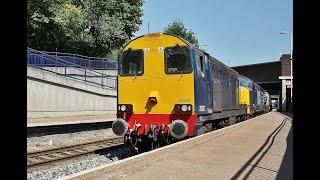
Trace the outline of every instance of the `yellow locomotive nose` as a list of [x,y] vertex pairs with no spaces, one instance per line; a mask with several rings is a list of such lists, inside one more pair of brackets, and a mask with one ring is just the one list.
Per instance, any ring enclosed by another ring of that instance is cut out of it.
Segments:
[[[152,33],[136,38],[127,44],[119,58],[118,81],[118,108],[117,117],[125,120],[127,124],[120,120],[114,123],[113,127],[115,134],[121,135],[124,131],[128,131],[129,135],[133,133],[138,136],[146,136],[155,138],[159,135],[168,136],[169,134],[176,139],[184,139],[187,135],[192,136],[194,131],[194,125],[196,118],[194,108],[194,74],[191,53],[192,50],[188,44],[178,37],[173,36],[161,33]],[[122,110],[120,105],[132,105],[132,111]],[[174,108],[180,106],[179,111]]]
[[190,50],[187,45],[179,38],[161,33],[151,33],[138,38],[130,42],[123,51],[119,59],[118,93],[118,104],[131,104],[134,106],[134,110],[133,114],[169,114],[173,113],[174,104],[182,104],[181,99],[187,99],[188,100],[187,104],[194,106],[194,74],[191,63]]

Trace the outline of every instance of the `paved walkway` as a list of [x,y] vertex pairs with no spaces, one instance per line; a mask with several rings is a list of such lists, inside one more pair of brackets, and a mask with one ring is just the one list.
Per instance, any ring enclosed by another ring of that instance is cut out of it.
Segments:
[[116,115],[112,114],[107,114],[105,115],[100,115],[80,116],[73,116],[57,117],[37,118],[28,118],[27,121],[27,127],[46,126],[54,125],[71,124],[90,123],[96,122],[100,122],[113,121],[116,119]]
[[293,179],[292,162],[292,121],[289,117],[277,112],[271,112],[238,124],[177,143],[149,152],[145,153],[116,162],[82,172],[68,177],[69,178],[78,180],[83,179],[172,179],[176,180],[193,179],[287,179]]

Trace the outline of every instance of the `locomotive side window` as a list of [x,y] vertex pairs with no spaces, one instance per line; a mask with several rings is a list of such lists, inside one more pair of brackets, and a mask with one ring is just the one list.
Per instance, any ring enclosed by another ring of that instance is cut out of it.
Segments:
[[205,75],[205,65],[206,65],[204,57],[199,55],[196,55],[196,60],[198,75],[203,78]]
[[200,68],[203,73],[204,71],[204,60],[203,56],[200,56]]
[[167,74],[173,74],[188,73],[192,72],[192,67],[191,63],[190,54],[188,47],[184,46],[182,46],[176,45],[178,46],[170,47],[166,47],[164,51],[165,65],[165,70]]
[[130,49],[123,52],[119,59],[119,75],[142,75],[143,73],[143,58],[144,60],[143,52],[141,49],[135,50]]
[[252,89],[252,85],[249,79],[246,78],[242,76],[239,76],[239,79],[240,85],[247,87],[251,90]]

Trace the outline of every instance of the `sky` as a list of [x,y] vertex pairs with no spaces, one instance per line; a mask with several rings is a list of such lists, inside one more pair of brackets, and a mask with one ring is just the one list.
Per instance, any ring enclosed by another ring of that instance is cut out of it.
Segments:
[[290,35],[280,35],[280,31],[285,31],[292,32],[293,26],[293,6],[292,0],[144,0],[142,23],[140,30],[135,33],[135,37],[148,33],[148,20],[150,23],[150,32],[162,32],[165,27],[175,19],[179,19],[185,24],[186,28],[190,29],[195,33],[200,45],[211,55],[227,65],[235,66],[260,63],[279,60],[282,54],[286,53],[290,53]]

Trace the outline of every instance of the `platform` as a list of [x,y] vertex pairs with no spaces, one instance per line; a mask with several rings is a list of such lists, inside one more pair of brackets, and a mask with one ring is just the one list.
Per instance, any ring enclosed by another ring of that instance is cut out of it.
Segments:
[[292,119],[289,117],[277,112],[271,112],[237,124],[212,132],[145,153],[102,166],[91,169],[66,177],[68,179],[80,180],[81,179],[280,179],[293,179],[292,162]]
[[106,114],[108,115],[102,115],[82,116],[73,116],[57,117],[37,118],[28,118],[27,121],[27,127],[35,127],[46,126],[63,125],[89,123],[104,122],[113,121],[116,119],[116,115],[110,114]]

